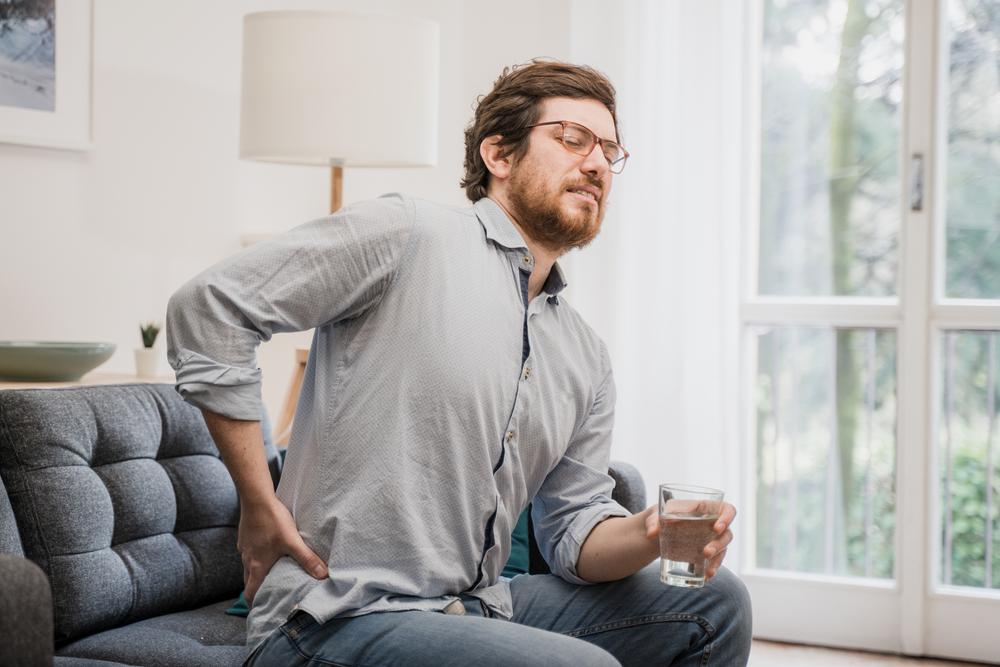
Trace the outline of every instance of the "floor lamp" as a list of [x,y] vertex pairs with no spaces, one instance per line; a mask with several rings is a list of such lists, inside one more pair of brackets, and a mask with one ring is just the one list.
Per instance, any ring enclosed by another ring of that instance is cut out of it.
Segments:
[[[337,211],[342,203],[343,168],[368,167],[390,168],[432,166],[436,163],[439,55],[437,23],[421,19],[327,11],[267,11],[244,16],[241,102],[240,157],[248,160],[329,167],[331,171],[330,213]],[[287,443],[307,356],[297,350],[296,369],[277,427],[279,445]]]

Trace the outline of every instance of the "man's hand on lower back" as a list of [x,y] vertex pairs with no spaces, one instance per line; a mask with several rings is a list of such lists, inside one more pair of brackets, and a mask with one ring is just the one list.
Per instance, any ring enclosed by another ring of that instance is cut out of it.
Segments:
[[242,505],[237,546],[241,554],[244,571],[244,594],[248,604],[252,606],[254,597],[274,563],[283,556],[290,555],[308,572],[318,579],[328,577],[327,566],[306,544],[299,533],[293,517],[287,508],[275,497],[265,503],[256,505]]
[[238,533],[237,547],[241,554],[244,571],[245,598],[250,605],[261,584],[275,562],[283,556],[290,555],[309,573],[320,580],[328,575],[326,564],[305,544],[289,511],[276,497],[264,450],[263,432],[260,421],[241,420],[225,416],[203,408],[205,422],[235,483],[241,502],[241,515]]

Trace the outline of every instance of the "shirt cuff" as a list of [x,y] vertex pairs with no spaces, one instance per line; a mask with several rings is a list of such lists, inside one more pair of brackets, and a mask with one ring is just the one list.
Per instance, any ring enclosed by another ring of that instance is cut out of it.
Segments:
[[176,390],[188,403],[232,419],[258,421],[262,419],[261,370],[230,366],[216,362],[198,353],[187,351],[176,365]]
[[597,524],[607,518],[620,516],[625,517],[632,515],[629,511],[614,501],[590,506],[579,511],[563,535],[555,551],[556,571],[559,576],[570,583],[581,585],[589,585],[593,583],[580,578],[577,574],[576,569],[582,545]]

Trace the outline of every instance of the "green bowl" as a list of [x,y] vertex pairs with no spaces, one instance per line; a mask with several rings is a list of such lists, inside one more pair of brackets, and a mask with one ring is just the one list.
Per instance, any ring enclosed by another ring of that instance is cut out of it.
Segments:
[[47,382],[75,381],[110,358],[117,346],[113,343],[61,342],[39,341],[0,341],[0,380],[10,381]]

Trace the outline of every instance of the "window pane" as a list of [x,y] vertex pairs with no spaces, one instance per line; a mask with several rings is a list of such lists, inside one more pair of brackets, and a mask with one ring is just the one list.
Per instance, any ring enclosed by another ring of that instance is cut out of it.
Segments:
[[894,573],[896,384],[895,379],[896,332],[890,330],[777,327],[757,331],[758,363],[756,378],[757,432],[757,567],[839,575],[892,578]]
[[944,165],[946,176],[946,228],[947,232],[946,295],[955,298],[1000,298],[1000,145],[1000,78],[997,65],[1000,58],[1000,4],[995,0],[951,0],[946,3],[947,11],[949,69],[947,93],[947,155]]
[[890,296],[896,293],[900,207],[900,112],[902,100],[903,0],[765,0],[762,67],[761,187],[758,290],[763,295],[801,295]]
[[949,331],[942,336],[942,390],[940,444],[941,533],[942,559],[940,571],[940,583],[985,588],[1000,588],[1000,524],[998,494],[996,433],[999,333],[994,332]]

